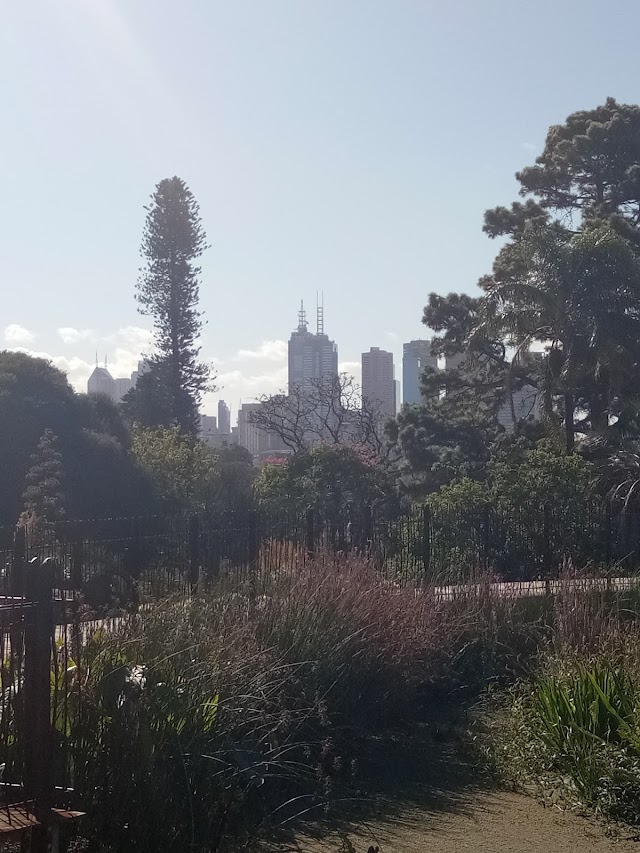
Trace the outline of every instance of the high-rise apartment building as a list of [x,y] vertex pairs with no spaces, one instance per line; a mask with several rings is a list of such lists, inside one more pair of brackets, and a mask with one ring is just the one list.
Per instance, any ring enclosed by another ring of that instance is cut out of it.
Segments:
[[403,345],[403,404],[419,404],[421,400],[421,394],[420,381],[422,373],[426,367],[437,369],[438,365],[437,357],[432,355],[430,350],[431,340],[414,340]]
[[395,417],[396,411],[395,388],[393,354],[373,346],[370,351],[362,354],[362,393],[363,401],[369,409],[378,412],[383,419]]
[[218,403],[218,433],[225,435],[231,435],[231,423],[230,410],[225,401],[221,399]]
[[296,389],[303,389],[317,380],[328,380],[338,374],[338,357],[336,344],[324,333],[323,308],[319,305],[317,309],[317,330],[315,334],[309,331],[304,307],[301,303],[298,326],[291,335],[288,347],[288,380],[289,394]]
[[217,421],[216,417],[202,414],[200,416],[200,435],[202,437],[218,433]]

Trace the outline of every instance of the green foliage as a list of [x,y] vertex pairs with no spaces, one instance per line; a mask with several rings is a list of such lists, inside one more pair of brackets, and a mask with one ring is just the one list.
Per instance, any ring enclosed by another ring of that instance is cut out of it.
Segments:
[[257,471],[253,464],[253,457],[247,449],[237,444],[228,444],[216,449],[213,453],[215,457],[217,477],[216,484],[216,501],[221,508],[232,511],[250,508],[254,505],[253,487]]
[[55,452],[61,454],[59,476],[64,482],[65,507],[68,517],[90,517],[131,514],[139,515],[150,507],[151,497],[147,486],[128,450],[130,442],[127,429],[116,407],[107,400],[90,398],[74,392],[63,373],[46,360],[20,353],[0,352],[0,469],[3,475],[0,484],[0,526],[14,525],[23,507],[22,495],[27,474],[32,464],[31,459],[45,430],[51,430],[57,439]]
[[63,518],[65,514],[64,503],[64,495],[62,491],[62,472],[61,455],[57,449],[57,438],[50,429],[46,429],[43,434],[31,459],[31,466],[25,477],[25,489],[23,494],[24,508],[29,519],[39,525],[53,524]]
[[544,148],[535,165],[522,170],[515,176],[521,185],[521,196],[532,196],[524,204],[516,203],[510,210],[499,208],[486,212],[485,230],[491,237],[516,233],[528,221],[546,222],[545,214],[579,213],[585,218],[619,216],[635,228],[640,220],[640,107],[620,103],[608,97],[604,105],[571,114],[564,124],[552,126],[549,130]]
[[435,491],[457,478],[466,476],[475,477],[481,476],[489,458],[489,436],[486,429],[471,419],[449,419],[437,404],[426,403],[422,406],[405,407],[391,428],[391,436],[398,449],[397,469],[402,487],[407,493],[418,498]]
[[147,370],[140,375],[135,388],[131,389],[124,397],[121,404],[123,412],[129,423],[147,429],[153,429],[159,427],[170,428],[175,425],[175,417],[173,411],[170,389],[166,375],[167,371],[166,364],[154,361]]
[[378,505],[394,498],[393,486],[385,470],[370,460],[368,455],[352,447],[337,444],[333,445],[316,445],[285,460],[263,466],[255,485],[257,497],[264,506],[276,512],[286,511],[298,513],[311,506],[327,518],[335,518],[353,508],[357,510]]
[[513,739],[502,744],[501,751],[507,758],[507,765],[524,781],[559,791],[571,801],[576,801],[606,815],[636,823],[640,817],[640,716],[635,682],[625,664],[614,666],[604,658],[594,664],[585,662],[546,672],[535,678],[531,686],[521,686],[511,696],[507,729],[502,734]]
[[572,554],[574,558],[585,562],[594,558],[590,532],[584,525],[589,503],[593,499],[597,473],[595,466],[576,455],[567,456],[557,442],[545,438],[531,446],[521,440],[510,443],[486,465],[485,479],[458,478],[427,498],[432,511],[431,549],[441,567],[448,566],[447,579],[467,579],[471,568],[478,564],[478,554],[482,554],[486,567],[509,579],[529,578],[540,572],[554,572],[560,567],[550,565],[549,551]]
[[515,454],[494,458],[488,466],[488,482],[490,499],[497,505],[514,514],[521,507],[535,508],[551,503],[556,508],[562,506],[578,508],[591,494],[597,479],[597,471],[594,466],[577,455],[567,456],[562,447],[552,440],[545,439],[536,443],[532,448],[525,451],[520,458]]
[[218,491],[218,470],[217,457],[200,441],[184,435],[178,427],[150,429],[136,429],[133,434],[133,455],[149,479],[164,508],[172,512],[191,512],[210,508]]
[[[413,415],[407,438],[417,448],[414,436],[422,413],[426,424],[435,411],[453,427],[447,441],[451,452],[459,444],[455,426],[466,419],[488,431],[490,443],[497,437],[496,408],[511,399],[511,393],[526,385],[536,389],[549,436],[564,428],[566,450],[571,453],[578,437],[593,435],[612,443],[638,436],[640,339],[640,146],[635,132],[640,125],[640,107],[608,99],[604,105],[570,115],[564,124],[550,128],[544,150],[534,165],[517,174],[525,201],[486,211],[484,230],[491,237],[508,237],[494,261],[493,272],[478,283],[485,294],[479,299],[462,294],[430,295],[422,321],[437,333],[431,349],[439,354],[465,353],[466,361],[457,371],[427,372],[423,380],[425,404]],[[418,473],[435,462],[421,453],[405,454],[405,467]],[[545,344],[547,353],[532,357],[529,349],[534,342]],[[461,469],[458,476],[479,474]],[[516,433],[523,425],[514,423]]]
[[485,293],[478,315],[478,335],[499,338],[518,352],[526,352],[534,341],[548,342],[544,395],[547,415],[552,418],[555,400],[562,402],[559,417],[564,417],[568,451],[572,450],[575,430],[605,432],[610,428],[609,415],[613,406],[620,407],[619,397],[636,393],[640,327],[640,261],[633,246],[606,224],[590,223],[574,235],[554,226],[542,230],[526,229],[518,239],[506,244],[495,259],[493,275],[482,282]]
[[[285,821],[298,812],[340,797],[345,784],[365,794],[370,779],[353,773],[362,758],[366,768],[381,737],[392,732],[409,737],[417,715],[424,719],[424,698],[436,700],[480,690],[499,670],[508,679],[531,650],[532,620],[515,618],[514,603],[492,596],[489,588],[447,604],[430,593],[388,584],[365,560],[323,558],[255,582],[231,595],[223,585],[202,597],[171,600],[148,608],[142,619],[121,620],[110,632],[96,632],[81,666],[82,679],[73,681],[79,701],[69,736],[75,762],[74,788],[88,815],[85,825],[97,847],[138,851],[235,850],[255,833],[269,814]],[[59,692],[64,702],[67,677],[61,669]]]
[[153,316],[157,354],[151,361],[151,370],[145,379],[141,376],[141,386],[128,394],[128,404],[134,419],[143,425],[178,426],[182,432],[193,435],[197,433],[199,404],[202,393],[210,387],[210,367],[198,361],[200,350],[196,343],[202,327],[201,314],[198,310],[200,269],[194,264],[207,247],[197,202],[186,184],[178,176],[160,181],[151,198],[141,248],[145,265],[138,283],[137,296],[141,312]]

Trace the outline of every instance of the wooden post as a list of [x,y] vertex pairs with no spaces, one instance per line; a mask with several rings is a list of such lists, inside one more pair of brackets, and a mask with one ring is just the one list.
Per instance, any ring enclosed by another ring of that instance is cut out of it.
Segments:
[[41,825],[32,829],[31,853],[48,853],[48,830],[51,820],[51,810],[53,803],[53,742],[51,720],[51,647],[54,628],[52,594],[53,590],[54,562],[50,557],[42,563],[35,557],[29,564],[26,575],[26,586],[27,598],[32,605],[25,630],[24,698],[25,717],[24,732],[26,749],[25,788],[26,798],[35,802],[35,813]]

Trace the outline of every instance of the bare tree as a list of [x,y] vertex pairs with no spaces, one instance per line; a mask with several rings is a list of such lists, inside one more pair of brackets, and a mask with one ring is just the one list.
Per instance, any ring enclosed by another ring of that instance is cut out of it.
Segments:
[[249,414],[249,420],[265,432],[277,435],[286,447],[294,453],[303,452],[316,444],[346,445],[363,449],[377,459],[386,458],[387,444],[384,428],[384,419],[378,411],[368,406],[362,398],[361,390],[352,376],[341,374],[325,379],[312,380],[286,393],[260,397],[260,407]]

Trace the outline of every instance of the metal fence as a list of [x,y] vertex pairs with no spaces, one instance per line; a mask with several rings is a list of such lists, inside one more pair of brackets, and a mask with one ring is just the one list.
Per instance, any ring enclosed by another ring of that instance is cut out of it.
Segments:
[[72,711],[80,685],[69,655],[70,644],[66,626],[57,627],[54,609],[54,562],[34,559],[23,569],[24,596],[3,596],[0,600],[0,637],[1,677],[0,706],[0,848],[6,838],[30,834],[30,850],[34,853],[57,851],[61,824],[81,814],[67,810],[68,802],[72,795],[74,759],[69,736]]
[[61,622],[77,619],[78,612],[137,608],[144,600],[186,590],[197,583],[225,579],[232,583],[279,572],[319,554],[346,553],[365,556],[390,580],[400,583],[460,583],[487,571],[508,582],[556,577],[564,561],[571,560],[577,567],[615,571],[616,575],[633,574],[640,564],[640,529],[606,502],[593,501],[572,504],[527,506],[511,512],[489,505],[471,509],[419,506],[404,511],[347,507],[335,512],[310,508],[296,515],[275,515],[260,509],[197,515],[67,521],[38,530],[24,528],[0,529],[0,594],[19,596],[25,593],[25,567],[30,559],[53,557],[57,563],[56,600]]

